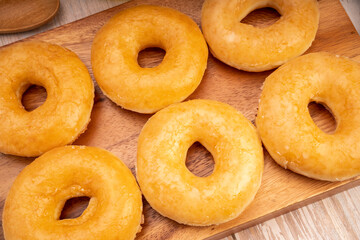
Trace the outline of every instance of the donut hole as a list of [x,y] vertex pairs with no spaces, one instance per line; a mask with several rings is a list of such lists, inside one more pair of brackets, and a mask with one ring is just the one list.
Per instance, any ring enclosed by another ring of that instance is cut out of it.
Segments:
[[186,161],[186,166],[190,172],[199,177],[205,177],[209,176],[213,173],[215,164],[212,154],[200,143],[196,142],[188,149]]
[[333,134],[336,130],[337,125],[336,120],[331,110],[326,104],[312,101],[308,104],[308,108],[310,115],[314,122],[317,126],[320,129],[325,133],[329,134]]
[[281,15],[276,9],[269,7],[265,7],[267,8],[263,8],[257,9],[249,13],[246,17],[241,20],[241,23],[247,24],[259,28],[265,28],[272,25],[280,19]]
[[65,203],[60,216],[59,220],[68,219],[72,219],[77,218],[82,215],[82,214],[86,209],[88,206],[90,199],[90,198],[86,196],[81,196],[83,197],[76,197],[68,199]]
[[152,68],[157,66],[160,65],[164,58],[166,53],[165,50],[162,49],[157,47],[149,47],[151,48],[146,48],[142,50],[138,53],[138,57],[137,60],[140,67],[145,68]]
[[21,102],[25,110],[29,112],[34,110],[41,106],[46,100],[47,96],[47,92],[45,88],[41,86],[37,85],[30,85],[24,92],[22,95],[21,100]]

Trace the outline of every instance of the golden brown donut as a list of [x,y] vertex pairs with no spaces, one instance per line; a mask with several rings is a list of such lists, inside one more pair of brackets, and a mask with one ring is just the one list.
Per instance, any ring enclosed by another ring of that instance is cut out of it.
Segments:
[[[206,40],[213,55],[223,62],[238,69],[253,72],[258,72],[268,70],[277,67],[289,60],[304,53],[310,46],[315,37],[318,28],[319,16],[318,4],[316,0],[266,0],[262,1],[256,0],[207,0],[203,3],[201,25]],[[280,19],[272,25],[265,28],[258,28],[241,22],[251,11],[265,7],[270,7],[276,9],[281,15]]]
[[[3,215],[3,225],[5,240],[51,240],[55,239],[60,240],[70,239],[75,240],[105,240],[134,239],[137,232],[141,229],[140,224],[142,220],[142,196],[135,179],[131,172],[122,161],[109,152],[95,147],[73,146],[66,146],[53,149],[38,158],[24,169],[18,176],[11,188],[6,200]],[[85,196],[90,197],[89,205],[79,217],[72,219],[65,219],[59,220],[65,202],[70,198]]]
[[[351,60],[328,53],[312,53],[295,59],[282,66],[270,75],[265,81],[258,113],[256,124],[262,140],[268,151],[275,161],[283,167],[311,178],[332,181],[344,180],[360,174],[360,147],[359,143],[360,135],[360,87],[359,83],[360,77],[360,64]],[[316,126],[309,113],[308,104],[313,101],[325,104],[330,108],[337,122],[336,131],[332,134],[326,134]]]
[[[173,103],[182,101],[194,91],[200,83],[207,65],[208,49],[200,29],[191,18],[173,9],[158,6],[142,5],[123,10],[109,20],[97,33],[93,42],[91,56],[93,72],[96,80],[105,95],[118,105],[126,109],[142,113],[152,113]],[[166,54],[161,64],[153,68],[143,68],[138,65],[137,58],[140,51],[150,47],[158,47],[165,50]]]
[[[137,162],[137,178],[141,189],[145,197],[151,206],[162,215],[184,224],[199,226],[203,226],[222,223],[235,218],[248,206],[253,199],[260,185],[263,169],[263,152],[260,140],[253,125],[240,113],[232,107],[226,104],[209,100],[194,100],[172,105],[160,111],[150,118],[141,132],[138,143]],[[197,177],[188,170],[185,164],[187,151],[192,144],[197,141],[207,148],[214,158],[215,164],[213,173],[207,177]]]
[[[0,120],[1,124],[0,131],[0,152],[21,156],[37,156],[55,147],[65,145],[74,142],[80,134],[85,131],[89,121],[93,104],[94,92],[93,83],[85,66],[74,53],[58,45],[37,41],[29,41],[14,44],[0,49]],[[29,112],[25,110],[21,102],[22,94],[32,84],[43,86],[47,92],[47,98],[43,105],[34,110]]]

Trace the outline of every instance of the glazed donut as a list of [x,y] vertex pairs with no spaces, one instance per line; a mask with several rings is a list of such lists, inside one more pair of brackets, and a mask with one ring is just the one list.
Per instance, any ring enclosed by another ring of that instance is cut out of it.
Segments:
[[[142,196],[136,181],[131,172],[119,159],[109,152],[95,147],[73,146],[66,146],[53,149],[38,158],[24,169],[18,176],[10,190],[5,203],[3,215],[3,225],[5,240],[20,239],[24,240],[43,239],[72,239],[103,240],[134,239],[137,232],[141,229],[140,224],[142,220]],[[59,220],[63,206],[68,199],[81,196],[89,196],[90,200],[87,209],[77,218]]]
[[[174,104],[160,111],[150,118],[141,132],[138,143],[137,162],[137,179],[144,196],[152,207],[162,215],[183,224],[198,226],[204,226],[223,223],[237,217],[252,201],[260,185],[263,169],[263,153],[261,143],[254,127],[245,117],[232,107],[226,104],[209,100],[194,100],[183,103]],[[187,151],[192,144],[197,141],[207,148],[214,158],[215,164],[213,173],[207,177],[197,177],[187,169],[185,164]]]
[[[118,105],[126,109],[142,113],[152,113],[173,103],[182,101],[194,91],[200,83],[207,65],[208,49],[200,29],[191,18],[173,9],[157,6],[143,5],[121,11],[107,22],[96,35],[92,45],[91,60],[95,79],[105,95]],[[158,47],[165,50],[166,54],[161,64],[153,68],[143,68],[138,65],[137,58],[140,51],[150,47]]]
[[[272,69],[305,52],[310,46],[315,37],[318,28],[319,16],[318,4],[316,0],[266,0],[262,1],[254,0],[245,0],[241,1],[233,0],[205,0],[202,10],[202,16],[201,23],[203,32],[206,40],[213,55],[221,61],[229,65],[238,69],[253,72],[258,72]],[[281,15],[280,19],[274,24],[265,28],[258,28],[241,22],[251,11],[265,7],[270,7],[276,9]]]
[[[0,152],[7,154],[30,157],[39,155],[55,147],[69,144],[76,140],[79,135],[84,132],[89,121],[93,104],[94,92],[93,83],[86,67],[74,53],[57,45],[36,41],[28,41],[14,44],[0,49],[0,120],[1,124],[0,131]],[[47,92],[47,98],[43,105],[32,111],[26,111],[21,103],[22,95],[29,86],[33,84],[43,86]]]
[[[358,142],[360,138],[360,87],[359,83],[360,75],[360,64],[346,58],[337,56],[327,53],[312,53],[295,59],[287,63],[271,74],[265,81],[256,122],[259,133],[266,148],[274,160],[283,167],[312,178],[331,181],[344,180],[360,174],[360,147]],[[309,102],[320,102],[330,108],[337,122],[337,127],[334,134],[326,134],[315,125],[309,113],[308,106]]]

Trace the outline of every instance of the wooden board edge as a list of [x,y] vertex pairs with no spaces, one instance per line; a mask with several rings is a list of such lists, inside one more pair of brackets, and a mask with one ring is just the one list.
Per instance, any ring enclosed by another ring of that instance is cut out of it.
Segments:
[[[14,43],[24,41],[31,40],[34,38],[40,37],[44,35],[48,35],[50,33],[54,31],[58,31],[61,29],[66,28],[70,26],[70,24],[72,28],[74,24],[78,24],[82,22],[87,19],[92,18],[98,15],[102,15],[103,13],[108,11],[112,12],[116,10],[117,8],[121,8],[115,12],[117,13],[119,11],[128,7],[134,6],[136,5],[138,1],[136,0],[130,0],[128,1],[120,4],[107,9],[101,10],[102,11],[87,16],[65,24],[59,26],[36,34],[32,35],[20,40],[1,46],[2,47],[13,44]],[[131,6],[126,6],[129,5]],[[49,21],[51,20],[50,18]]]
[[[54,19],[60,8],[60,0],[57,0],[56,7],[55,7],[53,12],[44,20],[41,22],[30,25],[27,25],[20,28],[9,28],[1,30],[0,29],[0,34],[8,34],[26,32],[35,29],[44,25]],[[40,34],[39,32],[38,34],[32,35],[34,36]],[[31,36],[26,38],[24,39],[27,39],[31,37],[33,36]],[[17,40],[19,41],[12,42],[14,43],[22,40]],[[7,44],[3,46],[10,45],[11,44]],[[49,32],[47,31],[49,30],[45,31],[43,32]],[[55,29],[59,27],[54,28]]]
[[323,199],[352,188],[356,187],[360,185],[360,178],[358,178],[353,180],[349,180],[350,182],[344,184],[333,188],[318,194],[316,194],[310,197],[296,203],[287,206],[283,208],[279,209],[267,214],[247,222],[231,228],[206,238],[203,240],[218,240],[222,238],[228,237],[229,235],[234,234],[247,228],[252,227],[256,225],[264,222],[279,216],[285,214]]

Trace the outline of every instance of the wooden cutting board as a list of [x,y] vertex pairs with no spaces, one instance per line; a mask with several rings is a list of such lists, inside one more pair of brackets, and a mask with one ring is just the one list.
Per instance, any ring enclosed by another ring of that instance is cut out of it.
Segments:
[[[158,214],[144,201],[144,209],[145,221],[142,232],[138,235],[138,239],[217,239],[288,211],[335,193],[360,184],[360,178],[335,183],[313,180],[285,170],[277,165],[265,150],[265,168],[261,187],[252,204],[245,210],[241,216],[227,223],[216,226],[204,227],[193,227],[181,225]],[[136,148],[138,136],[142,127],[150,116],[131,112],[122,109],[106,98],[96,85],[96,92],[95,103],[88,129],[74,144],[79,144],[102,147],[112,152],[125,162],[134,174],[134,164],[136,160]],[[254,123],[263,81],[272,72],[250,73],[237,70],[224,64],[210,56],[208,62],[208,66],[203,80],[198,89],[188,99],[202,98],[212,99],[228,103],[236,108]],[[96,32],[109,18],[122,9],[141,4],[153,4],[171,7],[181,11],[200,23],[202,0],[185,0],[181,1],[169,0],[135,0],[130,2],[30,38],[59,44],[70,49],[79,55],[91,72],[90,55],[91,43]],[[338,0],[319,0],[321,17],[319,30],[312,46],[307,52],[327,51],[360,61],[360,38]],[[17,174],[34,159],[24,158],[0,154],[0,208],[2,209],[8,191]],[[188,163],[191,169],[195,168],[198,174],[205,174],[211,172],[211,156],[198,144],[189,149]],[[319,127],[328,131],[333,127],[331,119],[328,114],[313,104],[310,108],[311,113]],[[24,101],[31,105],[43,101],[44,95],[35,90],[27,95]],[[141,60],[145,64],[151,64],[159,60],[161,53],[151,50],[147,58]],[[66,209],[65,216],[74,216],[79,210]],[[253,22],[263,22],[261,17]]]

